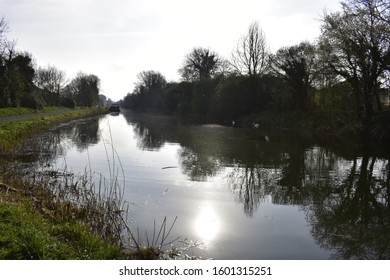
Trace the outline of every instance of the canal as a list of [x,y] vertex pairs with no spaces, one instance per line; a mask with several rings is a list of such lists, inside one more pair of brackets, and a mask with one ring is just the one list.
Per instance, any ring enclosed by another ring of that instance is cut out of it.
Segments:
[[90,171],[103,176],[109,181],[116,180],[122,187],[129,213],[129,225],[142,243],[149,241],[165,218],[169,226],[176,220],[168,239],[177,239],[174,246],[187,248],[186,254],[217,259],[388,259],[390,255],[390,210],[389,206],[390,180],[390,169],[389,158],[386,154],[369,149],[348,147],[331,148],[303,138],[287,130],[269,131],[208,125],[193,125],[183,124],[171,117],[136,114],[129,112],[123,112],[119,114],[96,117],[59,126],[40,136],[36,145],[27,145],[23,154],[26,161],[34,161],[37,169],[66,170],[73,173]]

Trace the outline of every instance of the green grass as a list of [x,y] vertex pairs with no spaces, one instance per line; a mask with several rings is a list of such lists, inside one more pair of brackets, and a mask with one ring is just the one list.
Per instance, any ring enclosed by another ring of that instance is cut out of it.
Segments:
[[[47,129],[49,127],[59,123],[81,118],[93,115],[100,114],[104,113],[106,111],[99,109],[81,108],[83,109],[67,110],[59,114],[39,117],[23,120],[4,122],[0,122],[0,153],[5,153],[10,152],[14,149],[27,137],[31,136],[41,130]],[[9,114],[14,108],[8,108],[6,109],[0,109],[4,112],[8,111]],[[50,109],[53,111],[65,110],[55,107]]]
[[24,180],[17,170],[12,169],[12,171],[6,171],[4,176],[0,178],[0,259],[21,260],[37,259],[44,260],[56,259],[60,260],[131,259],[140,259],[179,258],[188,257],[175,248],[170,248],[165,253],[162,249],[178,239],[168,240],[170,233],[175,221],[169,226],[165,218],[160,228],[156,228],[150,243],[141,244],[139,236],[135,238],[127,224],[128,218],[128,208],[123,200],[123,193],[118,185],[111,186],[113,189],[108,189],[108,182],[101,181],[97,187],[94,183],[90,173],[86,173],[80,176],[71,174],[66,175],[62,178],[45,174],[35,176],[33,180]]
[[29,202],[25,202],[12,205],[5,203],[0,203],[0,259],[24,260],[29,259],[59,259],[63,260],[70,259],[74,260],[77,259],[118,259],[123,258],[121,247],[109,244],[100,237],[90,232],[87,226],[80,223],[57,223],[47,218],[36,210]]
[[[102,177],[96,186],[92,179],[92,172],[79,175],[59,171],[60,177],[48,174],[36,175],[33,180],[29,180],[25,175],[24,171],[12,167],[12,150],[27,137],[58,123],[103,113],[103,110],[77,109],[54,115],[24,120],[0,123],[0,167],[3,172],[0,176],[0,259],[22,260],[31,259],[59,259],[63,260],[92,259],[159,259],[164,253],[160,248],[166,243],[171,227],[165,235],[166,221],[162,224],[159,235],[162,243],[157,242],[158,238],[146,246],[137,243],[127,224],[128,209],[123,200],[123,191],[118,185],[110,186]],[[168,256],[174,258],[181,257],[180,251],[176,250]],[[11,190],[6,187],[11,185]]]

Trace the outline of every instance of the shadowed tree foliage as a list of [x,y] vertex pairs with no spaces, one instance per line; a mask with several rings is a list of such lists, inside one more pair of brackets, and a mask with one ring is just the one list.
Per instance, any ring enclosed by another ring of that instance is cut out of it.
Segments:
[[340,75],[351,84],[357,105],[357,116],[367,124],[370,123],[374,114],[381,110],[381,104],[379,96],[379,92],[384,79],[390,70],[390,42],[389,5],[386,1],[376,0],[349,0],[342,3],[342,12],[333,13],[325,15],[322,31],[321,44],[326,45],[330,52],[329,64],[336,74]]
[[7,57],[2,57],[0,67],[0,107],[16,107],[21,105],[27,98],[33,87],[33,82],[34,72],[33,61],[30,54],[26,53],[16,53],[11,49],[7,51]]
[[15,51],[15,42],[9,41],[6,37],[9,28],[7,22],[3,17],[0,20],[0,107],[16,107],[20,106],[29,107],[37,109],[42,106],[42,102],[38,101],[39,97],[34,92],[33,80],[35,75],[34,63],[31,53]]
[[65,73],[54,66],[40,67],[36,67],[35,62],[31,54],[15,50],[15,42],[10,41],[5,37],[8,30],[8,23],[3,17],[0,20],[0,107],[27,107],[35,109],[42,109],[42,107],[47,105],[54,106],[63,106],[72,108],[76,105],[84,107],[90,107],[98,104],[98,98],[100,83],[98,76],[79,73],[66,87]]
[[274,74],[280,76],[287,84],[290,90],[296,109],[306,110],[308,106],[308,101],[311,88],[316,74],[315,70],[316,64],[316,58],[315,47],[309,43],[305,42],[295,46],[279,49],[273,58],[272,63]]
[[195,48],[186,56],[181,69],[179,69],[179,73],[183,80],[184,81],[195,81],[199,80],[203,78],[211,78],[215,77],[219,74],[225,70],[225,64],[222,58],[221,58],[214,52],[208,49],[199,47]]
[[138,80],[135,85],[133,93],[127,95],[122,103],[123,107],[131,109],[140,111],[157,110],[163,110],[162,94],[167,84],[165,77],[160,73],[152,70],[140,72],[137,76]]
[[165,77],[160,73],[156,71],[150,70],[148,71],[143,71],[138,74],[138,81],[136,84],[136,88],[145,88],[145,90],[150,92],[153,91],[157,91],[163,89],[166,85],[167,83]]
[[218,119],[223,122],[229,124],[240,117],[259,111],[262,105],[261,99],[262,95],[261,84],[261,79],[257,77],[239,76],[233,76],[221,81],[218,85],[215,96],[215,102]]

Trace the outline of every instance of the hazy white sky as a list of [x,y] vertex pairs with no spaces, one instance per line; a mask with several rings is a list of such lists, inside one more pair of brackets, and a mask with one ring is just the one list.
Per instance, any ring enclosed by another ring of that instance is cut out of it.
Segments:
[[179,81],[177,70],[181,67],[185,55],[195,47],[207,47],[228,59],[240,37],[246,33],[250,23],[257,21],[265,33],[268,44],[274,53],[280,47],[297,44],[305,40],[314,41],[320,33],[320,23],[324,10],[331,12],[340,10],[340,0],[219,0],[130,0],[0,0],[0,17],[5,17],[9,24],[10,31],[6,37],[17,40],[17,50],[30,52],[39,66],[53,65],[65,71],[70,81],[80,70],[87,74],[96,74],[101,80],[102,93],[116,101],[124,97],[127,93],[132,91],[139,72],[147,70],[160,71],[168,81]]

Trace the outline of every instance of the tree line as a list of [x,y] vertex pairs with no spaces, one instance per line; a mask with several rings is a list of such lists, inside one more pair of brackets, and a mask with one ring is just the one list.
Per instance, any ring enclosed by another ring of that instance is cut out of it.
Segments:
[[[96,75],[79,72],[76,77],[69,81],[67,80],[65,72],[54,66],[38,67],[30,53],[17,51],[15,42],[8,40],[6,36],[8,29],[8,22],[2,17],[0,20],[0,108],[9,107],[26,107],[36,109],[40,109],[46,106],[62,106],[72,108],[76,106],[85,107],[91,107],[97,105],[99,102],[100,80]],[[105,97],[100,96],[101,100]]]
[[341,11],[333,13],[325,13],[322,20],[321,35],[314,43],[305,42],[292,46],[281,48],[274,53],[270,52],[264,33],[256,21],[249,26],[247,33],[240,38],[229,59],[222,58],[218,53],[207,48],[195,47],[184,58],[182,67],[178,71],[182,81],[168,83],[162,74],[152,70],[139,73],[138,80],[132,93],[127,94],[121,102],[122,107],[140,111],[176,114],[186,120],[203,122],[214,121],[226,123],[251,115],[258,114],[266,110],[280,111],[325,112],[331,114],[352,114],[365,124],[370,124],[375,116],[383,111],[385,98],[389,98],[390,56],[390,4],[385,0],[347,0],[341,3],[342,7]]

